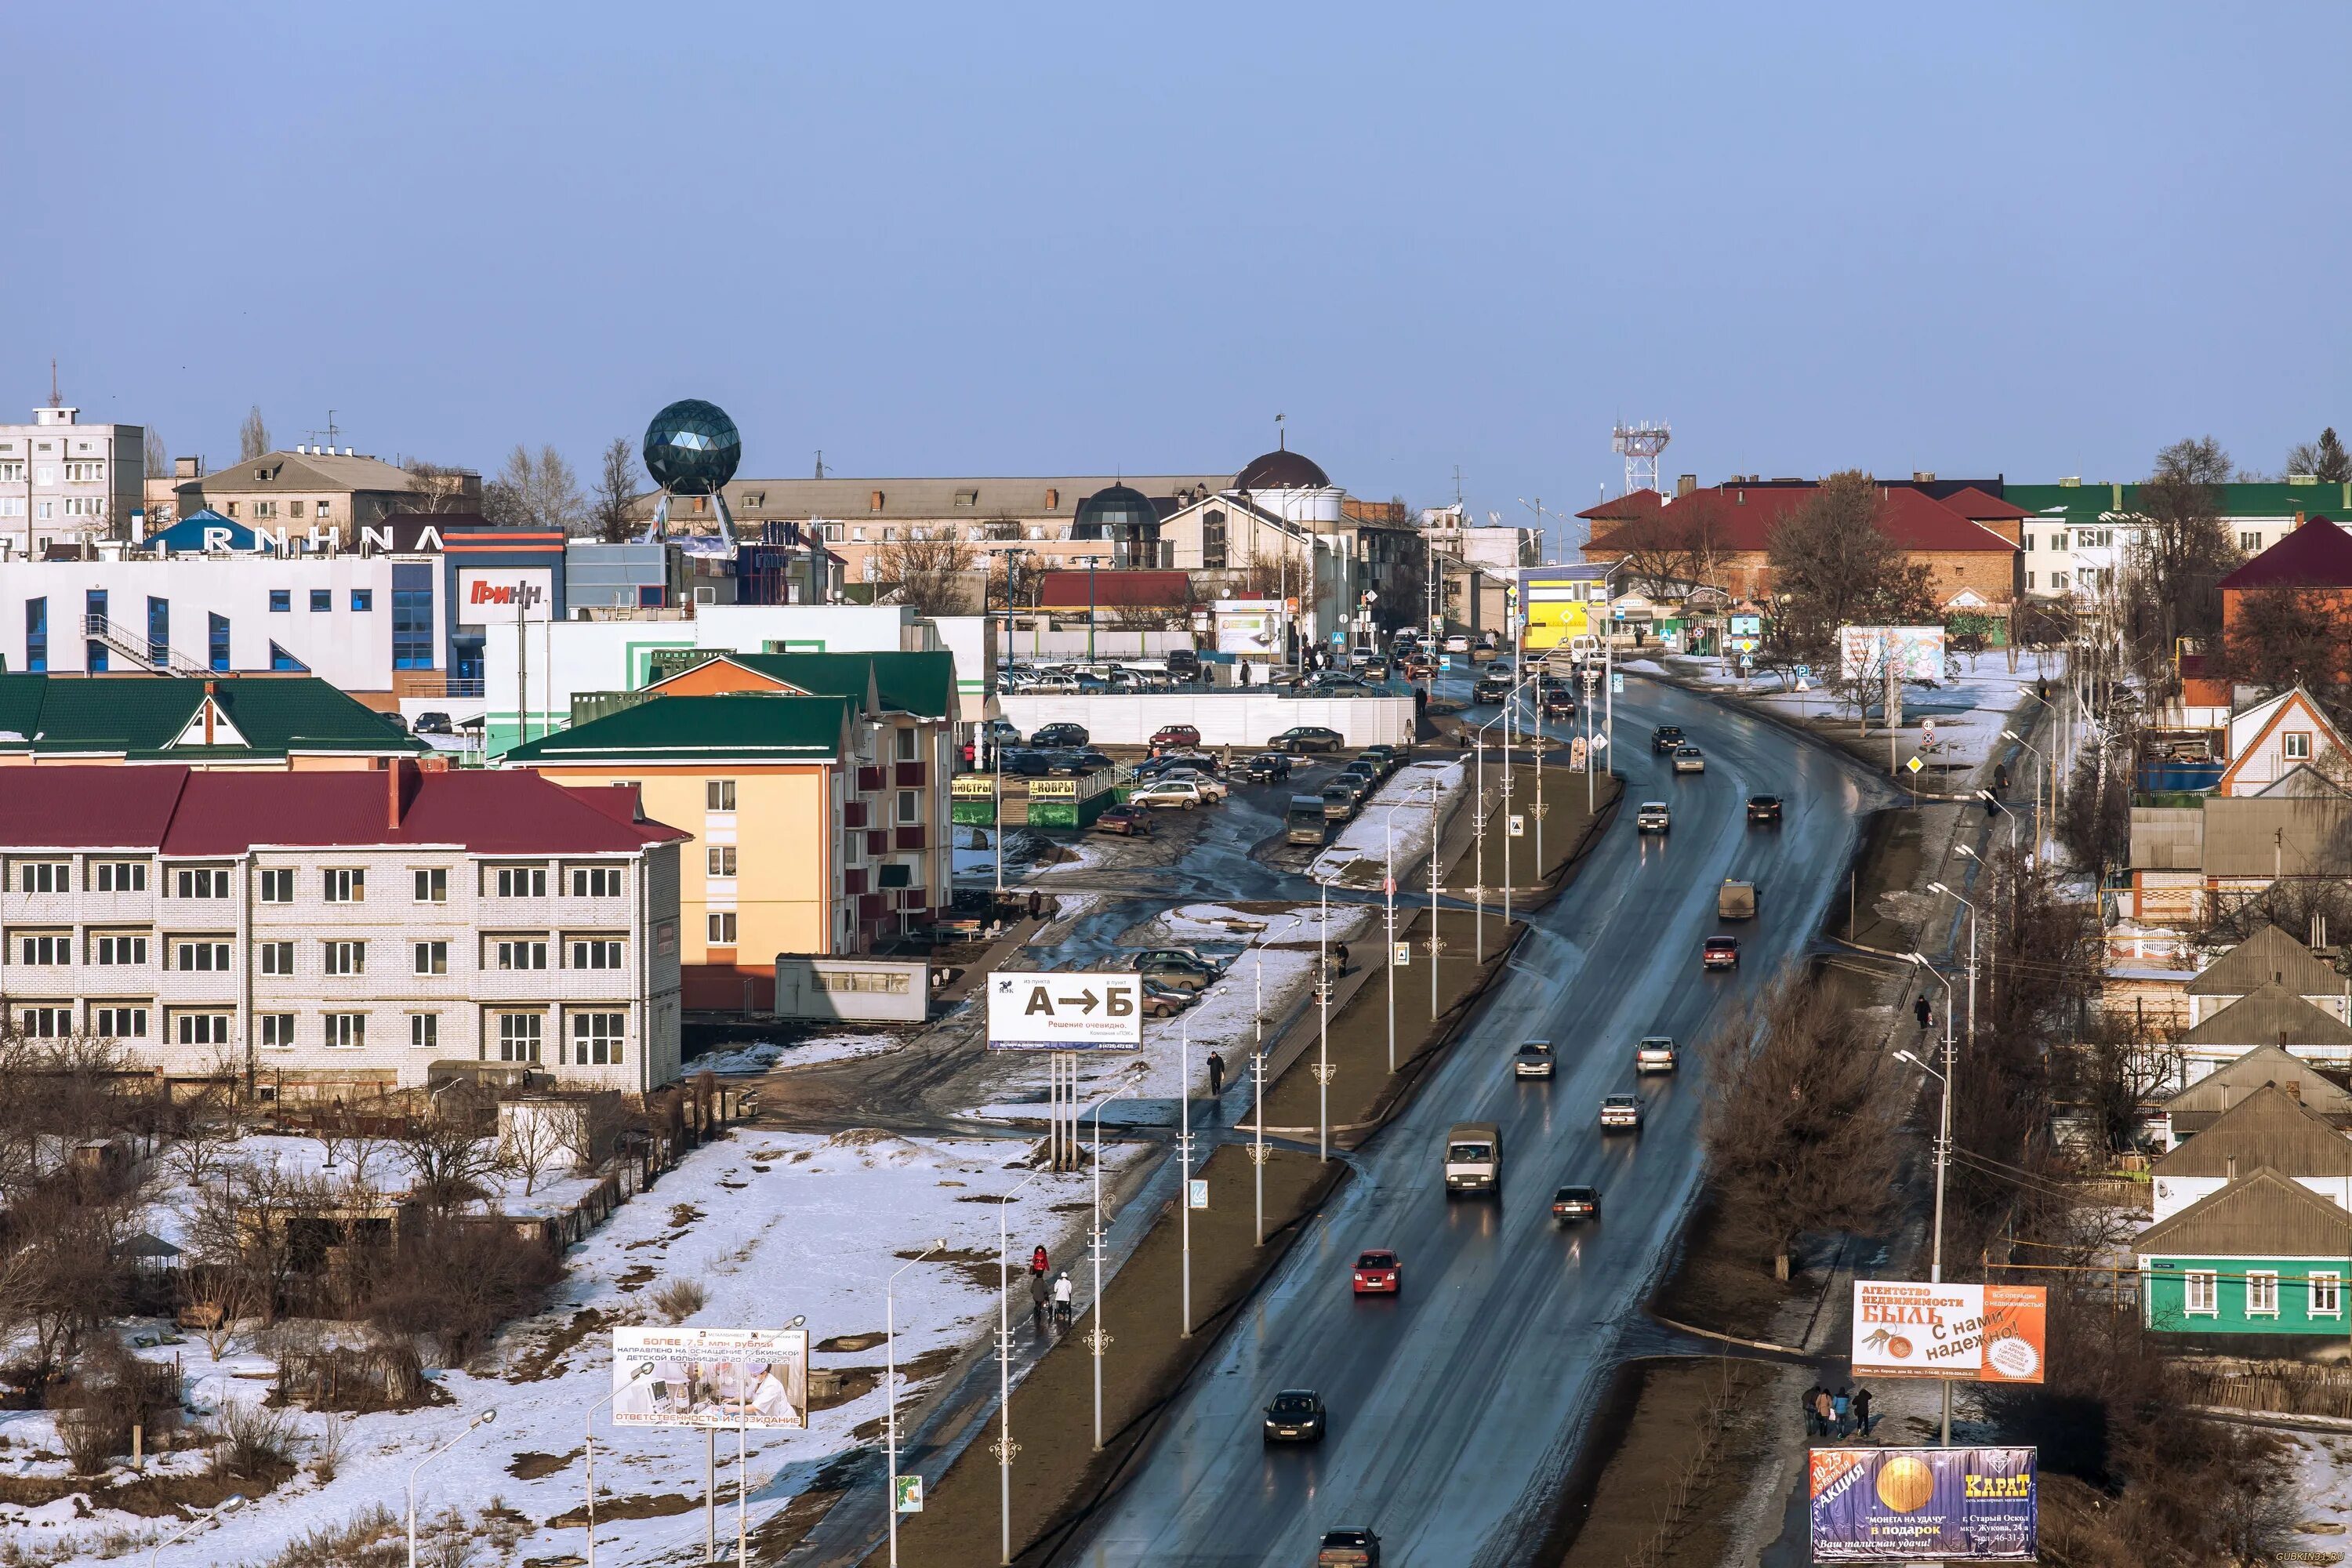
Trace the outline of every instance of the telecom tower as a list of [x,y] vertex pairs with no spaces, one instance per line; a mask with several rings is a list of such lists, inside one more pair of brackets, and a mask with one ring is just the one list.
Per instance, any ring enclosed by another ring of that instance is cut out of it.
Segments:
[[1671,427],[1664,422],[1644,422],[1633,425],[1618,424],[1612,431],[1612,448],[1625,459],[1624,493],[1644,489],[1664,494],[1659,478],[1659,456],[1671,441]]

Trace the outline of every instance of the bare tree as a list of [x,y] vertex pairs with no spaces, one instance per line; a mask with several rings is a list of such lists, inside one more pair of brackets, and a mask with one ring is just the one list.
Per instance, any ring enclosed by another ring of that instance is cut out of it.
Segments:
[[2058,1106],[2071,1110],[2094,1134],[2103,1154],[2128,1153],[2137,1147],[2146,1131],[2146,1107],[2152,1096],[2170,1086],[2175,1077],[2175,1058],[2169,1043],[2156,1028],[2131,1014],[2104,1010],[2093,1014],[2073,1039],[2052,1052],[2053,1093]]
[[2335,593],[2290,585],[2254,588],[2241,594],[2220,650],[2223,670],[2234,682],[2280,690],[2301,683],[2341,722],[2352,718],[2352,667],[2345,652],[2352,644],[2352,612]]
[[1305,598],[1308,595],[1311,575],[1306,557],[1286,545],[1276,550],[1257,552],[1241,574],[1241,585],[1245,596],[1265,599],[1290,597]]
[[2160,701],[2179,690],[2176,655],[2182,639],[2211,640],[2221,629],[2220,578],[2242,559],[2220,516],[2221,499],[2214,487],[2229,479],[2229,455],[2210,437],[2176,442],[2158,452],[2155,475],[2137,488],[2136,514],[2130,521],[2125,617],[2133,667],[2151,701]]
[[1824,479],[1807,500],[1776,525],[1766,541],[1774,593],[1783,600],[1773,634],[1801,653],[1826,653],[1834,644],[1839,626],[1921,624],[1937,617],[1925,567],[1913,563],[1883,526],[1884,497],[1871,476],[1851,469]]
[[150,480],[173,478],[173,467],[166,445],[156,428],[150,425],[144,429],[143,459],[145,478]]
[[1712,516],[1700,509],[1686,503],[1647,519],[1625,523],[1609,531],[1600,542],[1625,552],[1627,575],[1641,593],[1654,600],[1678,601],[1696,586],[1723,586],[1717,580],[1724,553]]
[[597,537],[608,542],[625,542],[636,531],[629,509],[639,490],[635,451],[627,437],[616,437],[604,447],[601,456],[599,474],[589,509],[589,530]]
[[480,477],[469,469],[434,463],[422,459],[412,459],[404,467],[412,482],[405,506],[409,511],[439,515],[473,512],[482,505]]
[[971,543],[951,535],[892,541],[880,544],[871,554],[879,581],[895,585],[901,602],[914,607],[923,616],[962,612],[970,607],[970,590],[963,577],[973,569],[976,554]]
[[2056,838],[2080,868],[2104,887],[2108,871],[2128,861],[2131,796],[2138,742],[2132,733],[2111,737],[2095,734],[2078,757],[2074,776],[2060,801],[2054,827]]
[[2348,453],[2333,426],[2325,428],[2315,442],[2298,443],[2289,450],[2286,464],[2287,472],[2294,475],[2308,475],[2328,483],[2352,482],[2352,453]]
[[501,1166],[524,1179],[526,1197],[534,1192],[537,1181],[577,1142],[572,1124],[584,1119],[586,1111],[565,1101],[552,1101],[542,1099],[515,1103],[503,1118],[496,1156]]
[[197,1335],[215,1362],[226,1354],[246,1323],[259,1309],[256,1278],[241,1267],[194,1265],[179,1269],[178,1292],[182,1323]]
[[509,454],[499,475],[483,485],[482,514],[501,525],[572,532],[580,531],[588,518],[588,510],[571,466],[552,446],[543,445],[536,455],[519,444]]
[[223,1171],[242,1131],[231,1116],[212,1113],[209,1107],[195,1107],[185,1116],[164,1154],[171,1166],[191,1188],[200,1189]]
[[327,1182],[315,1173],[244,1163],[228,1168],[199,1191],[187,1218],[186,1237],[198,1263],[245,1276],[254,1311],[268,1325],[286,1303],[294,1278],[320,1266],[326,1232],[339,1205]]
[[260,410],[257,403],[251,406],[239,427],[239,453],[241,461],[250,461],[262,456],[271,449],[271,440]]
[[436,1212],[445,1214],[482,1194],[482,1183],[497,1171],[497,1151],[476,1120],[464,1114],[448,1113],[415,1119],[399,1141],[399,1154],[407,1165],[413,1180],[412,1194]]

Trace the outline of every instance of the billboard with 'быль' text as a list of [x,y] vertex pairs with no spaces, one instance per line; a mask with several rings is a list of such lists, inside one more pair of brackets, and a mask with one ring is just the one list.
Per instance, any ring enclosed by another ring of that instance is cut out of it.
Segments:
[[2046,1343],[2046,1289],[2041,1287],[1858,1279],[1854,1283],[1851,1361],[1855,1376],[1922,1377],[1991,1383],[2042,1384]]

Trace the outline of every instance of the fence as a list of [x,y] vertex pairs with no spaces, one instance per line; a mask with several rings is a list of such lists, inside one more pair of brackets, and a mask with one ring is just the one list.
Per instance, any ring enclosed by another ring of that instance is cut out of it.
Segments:
[[2185,1403],[2254,1412],[2352,1418],[2352,1365],[2326,1365],[2294,1362],[2221,1360],[2181,1360],[2172,1369]]

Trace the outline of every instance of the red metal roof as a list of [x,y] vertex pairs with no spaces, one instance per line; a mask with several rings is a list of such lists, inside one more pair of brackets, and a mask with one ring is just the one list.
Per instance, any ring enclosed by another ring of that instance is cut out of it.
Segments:
[[479,854],[541,855],[634,853],[646,845],[690,837],[664,824],[632,821],[634,793],[604,788],[576,792],[530,773],[499,771],[422,772],[413,766],[361,772],[229,773],[169,767],[42,766],[8,769],[0,795],[0,847],[152,847],[174,856],[235,855],[256,846],[455,845]]
[[1091,603],[1098,607],[1179,605],[1188,602],[1189,575],[1181,571],[1099,570],[1090,574],[1085,571],[1047,571],[1044,575],[1039,604],[1044,608],[1084,609]]
[[2352,587],[2352,535],[2326,518],[2313,516],[2261,553],[2221,579],[2220,586],[2226,591],[2279,586]]
[[1965,518],[1975,521],[2020,521],[2032,518],[2035,514],[1972,486],[1940,498],[1940,503]]
[[[1764,552],[1773,527],[1813,499],[1816,487],[1790,485],[1729,486],[1697,490],[1662,505],[1646,490],[1602,504],[1578,515],[1593,521],[1593,544],[1606,548],[1625,547],[1654,527],[1667,537],[1690,527],[1707,530],[1717,549]],[[2013,552],[2016,546],[2008,539],[1909,487],[1881,487],[1883,531],[1902,549],[1921,552]]]

